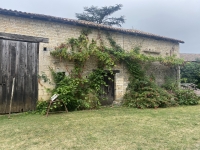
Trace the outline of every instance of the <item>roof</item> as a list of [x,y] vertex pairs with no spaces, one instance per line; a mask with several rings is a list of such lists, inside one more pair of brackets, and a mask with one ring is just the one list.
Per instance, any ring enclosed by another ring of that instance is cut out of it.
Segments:
[[33,19],[47,21],[63,23],[68,24],[83,26],[94,28],[102,29],[110,31],[120,32],[123,33],[136,35],[140,36],[147,37],[159,40],[163,40],[175,42],[182,43],[184,43],[184,41],[179,40],[162,36],[157,35],[141,31],[137,30],[129,29],[118,28],[104,25],[91,22],[79,20],[63,18],[40,14],[30,13],[13,10],[9,10],[0,8],[0,14],[5,15],[13,16],[18,17]]
[[197,61],[197,59],[200,59],[200,54],[196,54],[186,53],[180,53],[180,58],[184,59],[184,61],[191,62]]
[[28,36],[15,34],[3,33],[0,32],[0,39],[17,40],[15,41],[19,41],[29,42],[33,42],[40,43],[38,42],[47,43],[49,42],[49,39],[45,38],[39,37]]

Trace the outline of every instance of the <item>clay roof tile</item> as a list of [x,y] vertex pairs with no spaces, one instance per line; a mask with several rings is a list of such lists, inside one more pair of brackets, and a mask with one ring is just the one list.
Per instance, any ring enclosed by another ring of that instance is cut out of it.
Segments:
[[81,26],[86,26],[94,28],[99,28],[101,29],[115,31],[124,33],[128,34],[132,34],[141,36],[148,37],[160,40],[164,40],[181,43],[183,43],[185,42],[177,39],[170,38],[163,36],[158,35],[150,33],[137,30],[131,29],[126,29],[114,27],[109,26],[95,23],[86,21],[80,20],[71,19],[58,17],[47,15],[31,13],[23,12],[15,10],[9,10],[0,8],[0,14],[12,16],[27,18],[35,19],[40,20],[56,22],[71,24],[75,24]]

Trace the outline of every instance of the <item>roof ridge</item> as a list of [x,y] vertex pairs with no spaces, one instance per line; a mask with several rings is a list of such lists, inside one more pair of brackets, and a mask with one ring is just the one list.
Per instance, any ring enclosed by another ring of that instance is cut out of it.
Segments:
[[90,27],[103,29],[107,30],[111,30],[125,33],[132,34],[149,37],[156,39],[160,39],[165,40],[172,41],[180,43],[184,43],[184,41],[178,40],[173,38],[169,38],[167,37],[154,34],[138,30],[132,29],[127,29],[123,28],[115,27],[99,24],[92,22],[81,20],[71,19],[67,18],[57,17],[49,15],[40,14],[25,12],[15,10],[7,9],[0,8],[0,14],[8,15],[13,16],[28,18],[35,19],[43,20],[48,21],[53,21],[66,23],[73,24],[77,24],[83,26],[88,26]]

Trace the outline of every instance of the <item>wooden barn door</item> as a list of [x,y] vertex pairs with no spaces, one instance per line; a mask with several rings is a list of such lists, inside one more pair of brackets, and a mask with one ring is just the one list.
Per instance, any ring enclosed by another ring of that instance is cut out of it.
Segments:
[[38,95],[38,84],[37,80],[38,68],[38,43],[26,42],[1,39],[0,40],[0,113],[7,113],[9,112],[9,108],[12,88],[12,83],[14,76],[15,78],[15,83],[13,99],[12,108],[12,112],[21,112],[25,111],[34,110],[36,106],[36,103]]

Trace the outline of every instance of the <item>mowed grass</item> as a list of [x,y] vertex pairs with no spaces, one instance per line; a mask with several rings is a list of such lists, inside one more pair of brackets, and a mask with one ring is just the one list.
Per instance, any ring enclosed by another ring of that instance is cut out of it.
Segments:
[[193,150],[200,150],[200,105],[197,106],[179,107],[160,109],[135,109],[120,107],[106,108],[102,108],[98,110],[79,111],[66,113],[55,114],[51,114],[47,117],[41,115],[27,114],[12,114],[10,119],[6,118],[9,116],[0,116],[0,149],[5,150],[11,150],[15,149],[26,150],[55,150],[63,149],[70,150],[166,150],[182,150],[186,149]]

